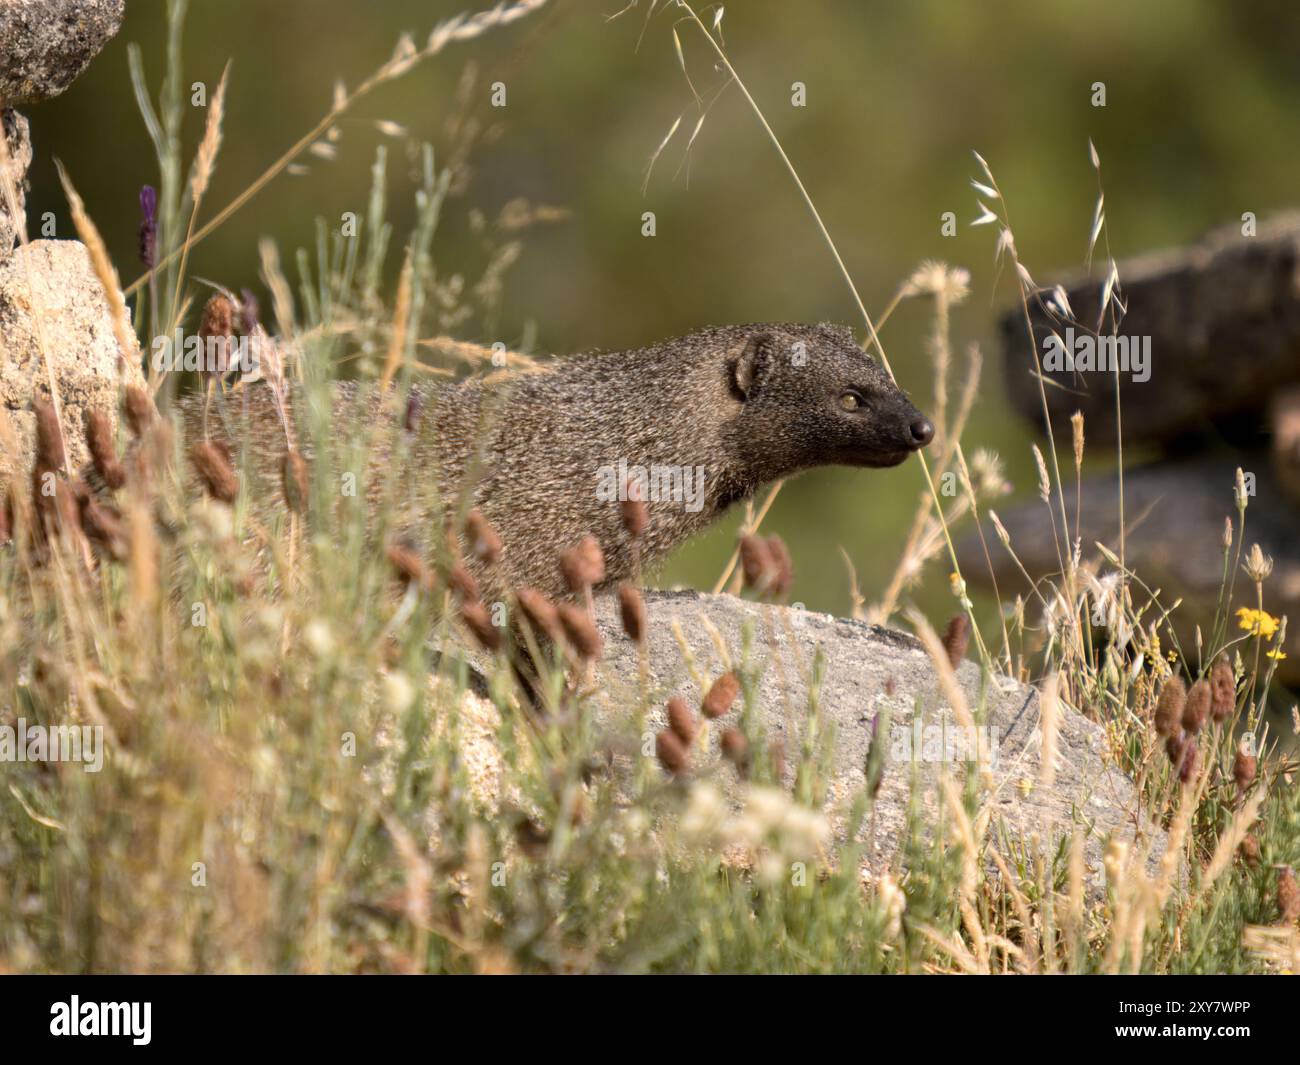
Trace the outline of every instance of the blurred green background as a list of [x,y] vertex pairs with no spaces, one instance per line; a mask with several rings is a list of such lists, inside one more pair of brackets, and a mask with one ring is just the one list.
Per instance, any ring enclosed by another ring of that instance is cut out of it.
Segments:
[[[953,315],[955,351],[978,341],[986,353],[985,386],[964,443],[1000,452],[1020,496],[1034,492],[1028,429],[1006,410],[992,322],[1014,290],[993,268],[993,227],[968,227],[976,214],[971,148],[986,156],[1006,194],[1022,258],[1040,280],[1082,261],[1097,191],[1086,148],[1091,136],[1102,155],[1111,246],[1117,256],[1193,238],[1212,225],[1296,203],[1300,156],[1300,23],[1295,2],[1225,4],[1222,0],[1017,0],[994,4],[940,0],[805,3],[748,0],[728,4],[722,26],[730,54],[803,177],[873,314],[925,257],[970,268],[974,293]],[[411,141],[446,146],[444,126],[466,62],[478,64],[473,113],[501,135],[475,155],[473,180],[448,208],[434,246],[440,272],[474,271],[482,249],[464,219],[475,206],[490,216],[514,196],[567,208],[568,220],[530,231],[523,257],[509,274],[499,320],[467,323],[462,339],[515,343],[532,327],[544,352],[630,347],[709,324],[785,319],[857,321],[846,290],[780,163],[733,86],[714,105],[680,174],[684,143],[698,115],[673,46],[674,9],[645,20],[646,1],[610,23],[621,1],[557,0],[513,27],[458,45],[372,96],[341,128],[337,158],[279,178],[192,254],[191,272],[236,287],[258,285],[257,238],[274,237],[284,258],[313,243],[315,218],[364,211],[375,144],[388,140],[393,269],[414,216],[415,156],[374,128],[375,118],[402,123]],[[327,111],[336,77],[353,86],[387,59],[403,30],[422,42],[435,21],[471,6],[471,0],[193,0],[185,34],[186,79],[214,86],[227,59],[233,60],[223,148],[202,220],[239,192]],[[35,150],[29,218],[55,211],[60,237],[73,235],[51,160],[61,158],[106,236],[125,281],[136,276],[137,189],[158,179],[151,148],[131,94],[126,43],[140,43],[153,93],[163,77],[164,2],[129,0],[123,31],[64,96],[28,110]],[[817,471],[788,484],[766,525],[789,541],[799,570],[793,599],[838,614],[850,607],[840,544],[854,561],[866,599],[875,600],[896,562],[924,480],[914,460],[893,471]],[[931,401],[925,344],[929,306],[906,303],[881,336],[901,379],[924,409]],[[711,586],[734,542],[734,519],[671,559],[665,580]],[[699,32],[678,23],[687,66],[702,94],[721,84]],[[946,562],[936,562],[918,599],[941,614],[951,610]],[[679,114],[683,125],[641,193],[648,158]],[[202,132],[204,112],[186,108],[187,159]],[[952,210],[962,222],[955,237],[941,237],[940,215]],[[489,107],[490,83],[507,83],[507,107]],[[658,236],[640,236],[642,211],[657,212]],[[807,84],[807,107],[790,105],[794,81]],[[1106,83],[1107,107],[1091,106],[1092,83]]]

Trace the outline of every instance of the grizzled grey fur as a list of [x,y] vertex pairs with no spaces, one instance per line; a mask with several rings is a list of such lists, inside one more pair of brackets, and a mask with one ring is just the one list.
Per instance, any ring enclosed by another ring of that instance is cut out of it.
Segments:
[[[520,372],[498,380],[418,387],[418,422],[400,459],[381,438],[379,462],[370,476],[401,463],[399,491],[413,507],[405,519],[428,540],[440,513],[461,515],[476,505],[496,528],[505,546],[493,590],[530,585],[552,596],[563,591],[557,556],[590,532],[605,551],[608,584],[633,575],[635,554],[620,521],[617,478],[621,470],[669,468],[687,477],[657,482],[680,491],[652,492],[646,502],[650,521],[639,548],[641,564],[652,563],[716,520],[730,506],[753,495],[764,483],[821,465],[892,467],[929,442],[933,429],[877,362],[861,351],[847,327],[779,323],[711,328],[643,348],[558,359],[539,372]],[[277,432],[266,388],[254,384],[239,401],[258,425],[255,435]],[[251,449],[263,476],[278,478],[281,443]],[[344,417],[340,425],[376,425],[375,398],[368,410]],[[354,386],[340,385],[336,394],[336,415],[356,401]],[[279,498],[278,489],[250,486],[252,499]]]

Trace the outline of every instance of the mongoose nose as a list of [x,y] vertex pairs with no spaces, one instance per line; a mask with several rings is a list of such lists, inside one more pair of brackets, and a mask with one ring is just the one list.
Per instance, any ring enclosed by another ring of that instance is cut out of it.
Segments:
[[918,449],[923,448],[932,441],[934,434],[934,428],[931,422],[922,416],[911,422],[910,429],[911,437],[914,447]]

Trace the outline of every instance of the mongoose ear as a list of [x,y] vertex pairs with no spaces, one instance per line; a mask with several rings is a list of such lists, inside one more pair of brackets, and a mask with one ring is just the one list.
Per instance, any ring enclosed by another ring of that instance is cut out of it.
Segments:
[[759,333],[753,335],[748,339],[740,353],[731,363],[731,385],[733,390],[741,400],[747,400],[761,386],[763,379],[770,367],[774,345],[772,336],[768,333]]

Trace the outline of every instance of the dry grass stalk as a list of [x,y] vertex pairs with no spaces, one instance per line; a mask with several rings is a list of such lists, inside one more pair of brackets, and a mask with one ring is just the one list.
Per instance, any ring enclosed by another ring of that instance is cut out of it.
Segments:
[[124,368],[128,358],[133,357],[137,344],[117,272],[113,265],[99,231],[85,210],[84,203],[71,182],[61,163],[56,160],[57,169],[78,235],[88,251],[92,267],[107,301],[118,349],[119,369]]

